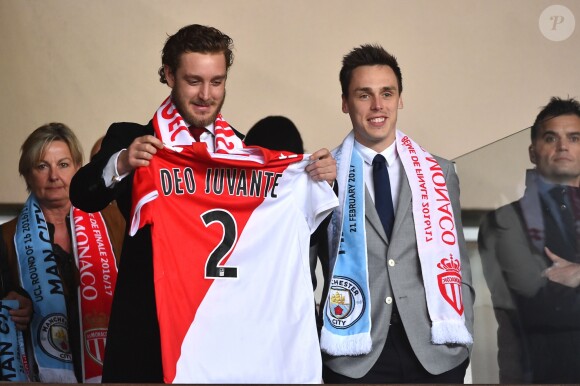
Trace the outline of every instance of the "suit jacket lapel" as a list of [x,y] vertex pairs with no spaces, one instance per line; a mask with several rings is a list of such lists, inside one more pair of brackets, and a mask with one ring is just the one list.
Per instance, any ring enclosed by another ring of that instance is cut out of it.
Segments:
[[388,245],[389,243],[385,232],[379,217],[378,212],[377,212],[373,201],[368,191],[368,189],[365,184],[365,216],[368,222],[375,230],[382,240]]
[[395,219],[393,227],[393,236],[399,230],[407,214],[411,201],[412,195],[408,179],[405,172],[403,168],[401,168],[400,190],[398,198],[398,203],[397,207],[395,211]]
[[[401,186],[399,194],[398,203],[395,213],[395,219],[393,229],[393,236],[399,230],[406,214],[411,203],[411,191],[406,174],[402,171],[401,182]],[[389,246],[389,242],[371,197],[366,186],[365,187],[365,216],[369,223],[375,230],[384,242]]]

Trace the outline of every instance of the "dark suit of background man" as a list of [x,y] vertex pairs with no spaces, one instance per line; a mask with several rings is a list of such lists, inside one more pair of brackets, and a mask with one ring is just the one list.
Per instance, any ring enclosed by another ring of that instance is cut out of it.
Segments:
[[530,161],[537,167],[527,172],[525,193],[521,199],[489,213],[481,223],[479,238],[479,248],[485,277],[491,292],[495,315],[498,323],[498,358],[500,383],[580,383],[580,228],[580,103],[573,99],[553,98],[539,113],[531,129]]
[[[398,109],[402,109],[402,75],[396,59],[380,46],[364,45],[355,49],[344,57],[340,77],[342,89],[342,112],[349,114],[353,127],[354,139],[353,152],[358,152],[363,159],[362,166],[364,177],[364,217],[370,298],[365,300],[370,312],[372,349],[368,353],[361,355],[332,355],[323,353],[323,376],[325,383],[462,383],[468,366],[471,344],[431,344],[431,320],[427,310],[426,295],[417,245],[410,185],[395,145]],[[470,342],[473,331],[473,292],[469,262],[461,225],[458,178],[452,163],[436,156],[446,182],[455,219],[461,263],[462,282],[458,284],[463,294],[464,322],[460,322]],[[375,206],[377,199],[374,189],[372,162],[378,153],[386,157],[394,212],[392,235],[387,234]],[[329,311],[325,304],[336,259],[328,243],[321,243],[319,253],[325,278],[325,285],[319,314],[323,320]],[[338,164],[338,190],[350,190],[349,183],[341,184],[341,163],[349,162],[336,157]],[[358,295],[351,292],[352,299],[345,301],[352,305]],[[355,267],[364,271],[367,267]],[[350,230],[343,229],[343,235]]]
[[[159,328],[157,319],[154,292],[151,235],[149,225],[138,231],[134,237],[125,237],[109,327],[104,364],[103,382],[163,382]],[[199,25],[190,25],[183,28],[167,39],[162,54],[162,66],[159,70],[160,81],[170,86],[172,101],[195,137],[193,128],[207,129],[200,135],[200,140],[206,143],[209,150],[213,151],[213,132],[214,122],[225,100],[225,88],[228,71],[233,62],[233,42],[229,37],[215,28]],[[136,168],[149,165],[149,161],[164,144],[155,136],[151,120],[147,125],[132,123],[114,123],[109,129],[102,143],[101,149],[89,164],[79,170],[72,181],[70,195],[75,206],[89,212],[99,211],[115,199],[129,224],[133,172]],[[336,175],[335,162],[326,148],[312,154],[312,159],[319,159],[306,169],[314,179],[333,181]]]

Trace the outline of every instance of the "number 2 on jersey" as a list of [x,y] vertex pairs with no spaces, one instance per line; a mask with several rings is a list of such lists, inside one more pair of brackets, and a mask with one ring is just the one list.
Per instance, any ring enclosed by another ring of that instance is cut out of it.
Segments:
[[205,273],[205,278],[237,278],[237,267],[220,266],[221,261],[225,258],[232,249],[236,242],[237,238],[237,225],[235,219],[228,211],[221,209],[212,209],[202,214],[201,217],[206,228],[215,222],[219,223],[223,229],[222,240],[214,249],[210,254],[206,262]]

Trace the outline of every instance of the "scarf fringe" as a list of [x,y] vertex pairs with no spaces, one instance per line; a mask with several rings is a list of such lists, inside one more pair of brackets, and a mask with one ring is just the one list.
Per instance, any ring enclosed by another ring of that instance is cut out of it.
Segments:
[[78,383],[78,382],[73,372],[68,370],[49,368],[43,367],[39,367],[39,375],[41,383]]
[[372,348],[372,341],[369,333],[363,333],[346,336],[339,336],[323,328],[321,331],[321,350],[333,356],[342,356],[346,355],[351,356],[369,354]]
[[468,345],[473,344],[473,339],[462,320],[446,320],[442,321],[434,321],[431,329],[432,335],[432,344],[455,344]]

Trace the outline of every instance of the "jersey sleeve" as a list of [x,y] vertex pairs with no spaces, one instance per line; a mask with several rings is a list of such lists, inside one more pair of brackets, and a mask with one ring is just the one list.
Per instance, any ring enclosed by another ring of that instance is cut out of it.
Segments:
[[129,232],[129,236],[134,236],[138,230],[144,226],[153,222],[153,218],[152,214],[153,210],[153,205],[152,201],[158,197],[158,193],[151,167],[141,167],[136,169],[133,177],[132,196],[131,221]]
[[[338,199],[329,184],[325,181],[315,181],[303,170],[298,177],[298,185],[301,187],[293,190],[296,192],[297,204],[301,207],[307,222],[310,228],[310,232],[313,233],[321,222],[338,206]],[[305,155],[303,162],[301,163],[304,167],[310,163],[310,155]]]

